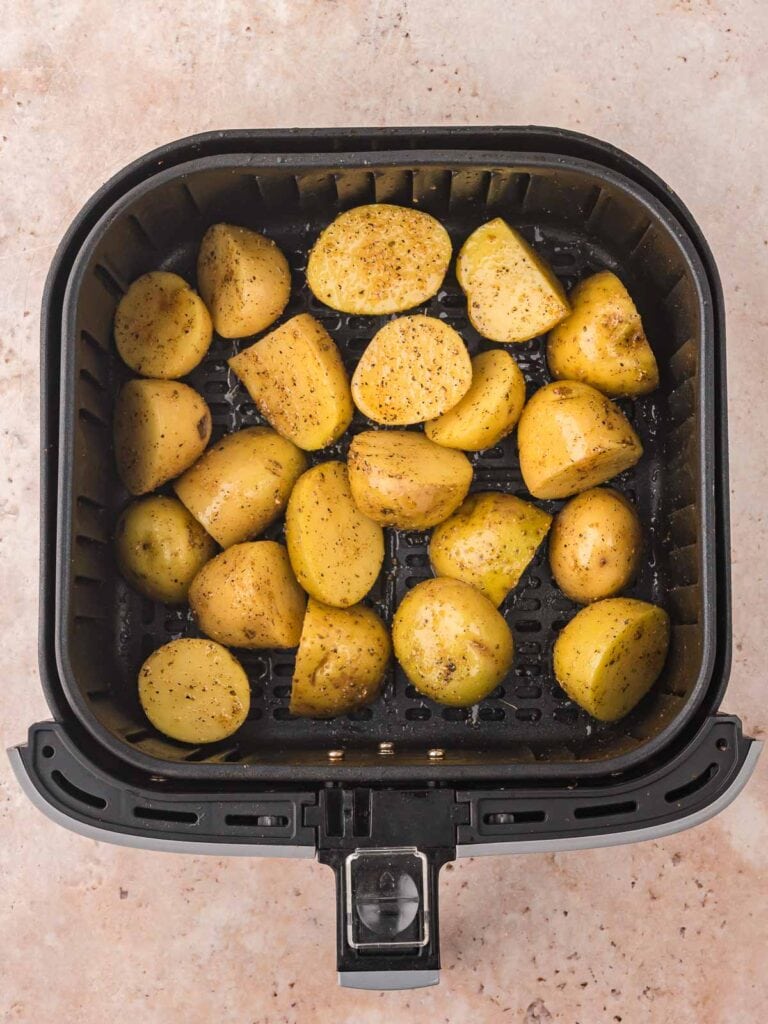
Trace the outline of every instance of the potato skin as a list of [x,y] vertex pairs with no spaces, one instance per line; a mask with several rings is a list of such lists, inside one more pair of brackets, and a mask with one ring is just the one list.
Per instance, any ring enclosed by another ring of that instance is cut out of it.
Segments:
[[387,628],[375,612],[361,604],[342,609],[327,606],[310,598],[301,635],[292,684],[290,710],[295,715],[320,718],[329,718],[344,714],[371,703],[379,694],[391,654],[391,645]]
[[353,408],[348,377],[336,345],[320,323],[308,314],[299,314],[281,325],[253,345],[228,360],[229,365],[243,382],[260,412],[279,433],[304,450],[317,450],[331,444],[343,434],[352,420]]
[[472,466],[463,454],[434,444],[422,434],[412,431],[365,431],[355,436],[349,448],[348,463],[350,486],[355,504],[366,515],[381,525],[414,530],[426,529],[447,518],[461,504],[469,489],[472,479]]
[[380,572],[384,557],[384,538],[382,528],[359,510],[353,500],[346,465],[338,461],[322,463],[311,468],[301,476],[294,487],[287,506],[285,526],[286,543],[292,567],[301,586],[316,600],[335,607],[347,607],[357,604],[369,592]]
[[307,269],[307,282],[314,295],[331,308],[351,314],[376,315],[401,312],[416,307],[437,293],[447,270],[452,251],[450,239],[445,229],[436,219],[421,211],[389,204],[369,204],[340,213],[320,235],[309,254]]
[[466,451],[480,451],[494,446],[512,431],[517,423],[525,403],[526,389],[524,377],[511,355],[499,348],[481,353],[472,359],[472,379],[470,387],[461,400],[441,416],[426,423],[424,429],[428,438],[441,445]]
[[670,618],[662,608],[643,601],[627,598],[612,598],[593,603],[581,609],[559,634],[554,646],[553,662],[556,679],[571,699],[600,721],[615,721],[627,714],[645,695],[657,680],[666,659],[670,636]]
[[367,418],[383,425],[412,425],[436,417],[454,407],[466,393],[472,381],[472,366],[468,352],[460,335],[452,327],[435,317],[412,315],[391,320],[376,333],[365,350],[354,372],[351,386],[354,403]]
[[640,440],[620,409],[598,390],[580,382],[553,382],[539,389],[527,403],[519,421],[517,434],[521,472],[528,491],[536,498],[544,499],[565,498],[604,482],[633,465],[641,458],[643,450]]
[[429,546],[431,564],[436,575],[460,580],[474,586],[496,606],[500,605],[510,591],[514,588],[548,532],[552,519],[548,513],[512,495],[498,492],[471,494],[456,512],[434,529]]
[[217,642],[231,646],[251,649],[295,647],[299,641],[307,597],[296,582],[285,547],[273,541],[258,541],[233,545],[205,565],[192,582],[189,591],[189,603],[201,630]]
[[165,496],[155,495],[130,504],[121,515],[117,523],[115,548],[119,568],[122,575],[133,588],[153,600],[171,604],[183,604],[186,600],[189,587],[194,576],[216,552],[215,542],[179,501]]
[[505,621],[490,601],[474,587],[458,580],[439,578],[420,582],[407,594],[396,611],[393,622],[393,640],[395,655],[412,684],[423,694],[440,703],[452,706],[467,706],[482,700],[500,683],[511,667],[514,653],[513,637]]
[[250,706],[250,689],[247,675],[238,661],[227,649],[207,639],[187,638],[172,641],[152,653],[144,663],[139,673],[138,688],[140,702],[147,717],[156,729],[175,740],[196,744],[217,742],[230,736],[245,722]]
[[283,513],[294,484],[307,465],[305,454],[289,441],[267,427],[249,427],[226,436],[206,452],[204,456],[175,482],[174,488],[178,497],[215,540],[224,548],[255,537]]
[[655,390],[660,380],[655,357],[644,331],[641,319],[632,299],[620,279],[610,271],[602,271],[580,282],[569,296],[573,311],[550,332],[547,343],[547,356],[550,372],[554,378],[582,381],[610,396],[640,396]]
[[642,532],[636,511],[623,495],[610,488],[593,488],[572,498],[556,516],[549,538],[549,560],[555,582],[567,597],[582,604],[616,596],[629,584],[637,572],[642,546]]

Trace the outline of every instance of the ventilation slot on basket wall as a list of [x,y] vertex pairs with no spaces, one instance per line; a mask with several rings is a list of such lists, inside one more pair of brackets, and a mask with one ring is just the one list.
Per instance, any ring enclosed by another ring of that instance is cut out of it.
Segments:
[[669,791],[665,796],[665,800],[669,803],[673,803],[678,802],[696,793],[709,783],[715,776],[719,770],[719,766],[715,763],[712,763],[702,772],[688,783],[682,786]]

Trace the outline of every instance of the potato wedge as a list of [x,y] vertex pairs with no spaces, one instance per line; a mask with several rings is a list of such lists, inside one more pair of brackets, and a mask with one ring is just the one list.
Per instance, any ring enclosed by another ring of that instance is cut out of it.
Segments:
[[452,250],[449,236],[441,224],[428,214],[414,209],[387,204],[372,204],[354,208],[342,213],[321,233],[310,253],[307,268],[307,282],[314,295],[331,308],[351,314],[374,315],[400,312],[416,307],[437,293],[447,270]]
[[580,610],[559,634],[554,646],[554,670],[556,678],[570,698],[600,721],[614,721],[626,715],[645,695],[657,680],[666,659],[670,636],[670,618],[662,608],[646,602],[628,598],[613,598],[595,602]]
[[206,452],[204,456],[175,482],[174,489],[180,500],[222,548],[256,537],[283,513],[293,486],[307,466],[306,455],[291,442],[267,427],[249,427],[226,436]]
[[213,327],[209,313],[203,301],[184,279],[176,274],[158,271],[145,274],[133,282],[117,306],[114,324],[115,343],[122,360],[137,373],[149,378],[170,379],[179,378],[191,372],[204,357],[211,343]]
[[233,545],[205,565],[192,582],[189,591],[189,603],[201,630],[211,638],[226,645],[250,649],[295,647],[299,641],[307,597],[296,582],[285,547],[273,541],[258,541]]
[[229,365],[243,382],[259,411],[278,432],[302,449],[316,450],[331,444],[341,436],[352,420],[353,410],[348,377],[336,345],[322,325],[309,314],[300,314],[284,323],[253,345],[228,360]]
[[446,323],[434,317],[415,315],[396,318],[388,322],[375,334],[358,363],[352,379],[352,397],[357,408],[369,419],[384,425],[407,425],[420,423],[440,415],[455,406],[469,389],[472,378],[472,366],[468,352],[460,335]]
[[642,455],[643,449],[639,438],[619,408],[599,391],[582,382],[553,382],[537,391],[524,408],[517,431],[521,473],[531,495],[540,499],[563,498],[588,489],[617,475],[636,463]]
[[392,431],[364,431],[354,438],[349,448],[348,463],[350,486],[355,504],[367,516],[383,526],[393,526],[400,529],[422,530],[435,525],[448,517],[463,502],[472,481],[472,467],[467,458],[461,453],[436,445],[420,432]]
[[434,529],[429,546],[431,564],[436,575],[461,580],[476,587],[496,606],[500,605],[507,595],[516,585],[548,532],[552,519],[551,515],[532,504],[506,493],[486,492],[471,494],[457,511]]
[[289,301],[291,280],[290,270],[285,256],[272,240],[257,232],[241,227],[222,223],[211,226],[204,235],[197,259],[197,278],[199,290],[210,312],[215,330],[224,338],[239,338],[249,336],[267,328],[280,316]]
[[211,433],[211,415],[205,400],[192,388],[176,381],[135,379],[127,382],[121,389],[116,400],[113,426],[115,455],[119,476],[130,493],[139,495],[149,492],[182,473],[197,460],[206,447]]
[[457,259],[456,271],[459,284],[467,295],[468,317],[480,335],[497,342],[514,343],[527,341],[551,329],[568,315],[570,307],[562,286],[552,271],[520,234],[497,217],[479,228],[465,241]]
[[304,620],[292,683],[290,709],[293,714],[306,717],[329,718],[345,714],[372,702],[379,693],[391,654],[391,645],[387,628],[375,612],[361,604],[342,609],[325,605],[310,598]]
[[247,675],[238,661],[227,649],[207,639],[187,638],[169,642],[151,654],[140,670],[138,682],[139,699],[146,716],[154,727],[171,738],[181,742],[196,744],[217,742],[233,734],[244,722],[250,709],[250,689]]
[[393,622],[393,640],[395,655],[412,684],[423,694],[440,703],[455,706],[467,706],[482,700],[500,683],[511,667],[514,653],[513,637],[507,624],[491,602],[475,588],[459,580],[442,578],[427,580],[418,584],[407,594],[396,611]]
[[356,604],[368,593],[380,573],[384,557],[384,539],[382,527],[360,511],[353,501],[346,464],[339,462],[325,462],[311,468],[301,476],[294,487],[287,506],[285,526],[286,543],[292,567],[301,586],[315,599],[331,606],[346,607]]
[[428,438],[442,446],[469,451],[481,451],[494,446],[513,430],[518,421],[526,400],[526,387],[523,375],[511,355],[499,348],[481,353],[472,359],[472,379],[470,387],[462,399],[444,414],[426,423],[424,429]]

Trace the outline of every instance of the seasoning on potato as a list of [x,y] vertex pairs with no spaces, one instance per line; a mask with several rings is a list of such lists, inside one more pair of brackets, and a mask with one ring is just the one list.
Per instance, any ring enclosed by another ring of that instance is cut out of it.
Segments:
[[187,638],[174,640],[161,647],[148,657],[139,672],[138,687],[140,703],[151,724],[162,733],[177,741],[194,744],[211,743],[226,739],[242,726],[250,709],[250,691],[248,677],[239,662],[225,647],[206,639]]
[[387,628],[375,612],[362,605],[341,609],[327,606],[310,598],[302,630],[292,683],[290,709],[293,714],[306,717],[329,718],[348,713],[372,702],[379,693],[391,654],[391,645]]
[[384,203],[360,206],[339,214],[320,235],[310,252],[307,268],[307,282],[313,294],[326,305],[342,312],[361,315],[376,315],[401,312],[418,306],[437,293],[447,270],[452,250],[449,236],[441,224],[428,214],[414,209]]
[[498,217],[475,230],[464,243],[457,259],[456,272],[459,283],[467,296],[468,317],[480,335],[497,342],[514,343],[527,341],[551,329],[568,315],[570,307],[562,286],[550,268],[520,234]]
[[520,418],[517,433],[521,472],[528,491],[536,498],[545,499],[565,498],[604,482],[637,463],[644,452],[639,438],[618,406],[600,392],[585,383],[568,381],[551,383],[539,389],[527,403]]
[[411,431],[364,431],[353,438],[349,449],[348,460],[349,481],[354,502],[363,513],[381,525],[405,529],[422,530],[433,526],[447,518],[464,501],[472,480],[472,466],[464,454],[435,444],[422,434]]
[[627,598],[613,598],[595,602],[580,610],[559,634],[554,646],[554,671],[557,680],[568,696],[598,720],[609,722],[618,720],[629,712],[646,694],[657,680],[666,659],[670,636],[670,618],[662,608],[643,601]]
[[135,379],[129,381],[121,388],[116,401],[114,419],[114,446],[118,472],[128,491],[135,495],[145,494],[182,473],[202,454],[209,440],[212,426],[210,412],[204,399],[192,388],[176,381]]
[[472,381],[472,365],[465,345],[460,335],[449,325],[435,317],[413,315],[394,319],[385,324],[372,338],[357,365],[352,380],[352,397],[357,408],[369,419],[384,425],[408,425],[424,422],[452,409],[465,395]]
[[500,605],[510,591],[516,586],[550,528],[552,517],[534,505],[509,494],[497,492],[471,494],[457,511],[434,529],[429,546],[430,561],[436,575],[461,580],[476,587],[496,606]]
[[309,314],[299,314],[281,325],[253,345],[228,360],[229,365],[243,382],[259,411],[278,432],[302,449],[317,450],[334,442],[343,434],[352,420],[353,408],[348,377],[337,347],[323,326]]

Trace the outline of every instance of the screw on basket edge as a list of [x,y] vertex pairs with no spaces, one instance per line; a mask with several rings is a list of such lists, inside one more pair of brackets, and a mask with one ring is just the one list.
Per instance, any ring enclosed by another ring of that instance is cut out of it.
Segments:
[[390,741],[384,741],[379,743],[378,747],[378,751],[380,755],[387,756],[394,754],[394,744]]
[[445,750],[441,748],[432,748],[427,751],[427,755],[430,760],[442,760],[445,756]]
[[332,749],[334,750],[329,750],[327,756],[330,761],[340,761],[344,759],[345,755],[344,750],[338,749]]

